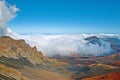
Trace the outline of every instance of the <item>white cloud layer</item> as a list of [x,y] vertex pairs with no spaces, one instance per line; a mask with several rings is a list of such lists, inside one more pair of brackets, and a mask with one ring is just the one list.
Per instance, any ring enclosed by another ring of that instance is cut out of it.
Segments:
[[38,50],[43,52],[45,55],[50,56],[58,55],[62,55],[67,56],[65,55],[75,54],[90,55],[98,56],[100,55],[113,53],[111,52],[115,51],[111,48],[110,43],[103,41],[101,41],[102,45],[100,46],[97,44],[87,44],[87,41],[85,40],[84,39],[91,36],[104,37],[113,37],[109,35],[111,34],[104,35],[102,34],[97,35],[91,34],[92,35],[88,34],[79,34],[75,35],[71,34],[65,35],[66,34],[61,34],[59,35],[23,35],[23,37],[26,41],[29,44],[33,47],[36,46]]

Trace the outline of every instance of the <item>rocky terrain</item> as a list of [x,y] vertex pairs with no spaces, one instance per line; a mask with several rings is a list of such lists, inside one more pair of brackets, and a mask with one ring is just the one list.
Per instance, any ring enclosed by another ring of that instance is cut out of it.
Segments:
[[[7,23],[11,20],[16,17],[16,13],[20,10],[14,5],[10,4],[5,1],[7,0],[0,0],[0,80],[120,80],[120,34],[57,34],[51,35],[53,34],[46,35],[42,34],[38,35],[34,34],[21,35],[14,33],[11,29],[7,27]],[[21,28],[24,29],[24,27]],[[35,47],[30,47],[33,46]]]
[[[0,80],[101,80],[104,76],[104,80],[118,80],[119,76],[118,75],[120,71],[120,53],[118,52],[115,53],[110,55],[104,56],[90,56],[86,57],[82,56],[79,54],[72,54],[68,56],[61,56],[49,57],[49,58],[43,55],[43,53],[39,51],[37,51],[36,47],[31,47],[27,44],[26,44],[24,40],[15,40],[7,36],[3,36],[5,37],[0,37]],[[110,78],[111,75],[113,75],[113,78]]]
[[[67,57],[60,57],[58,58],[57,56],[57,59],[64,62],[68,62],[71,66],[68,67],[68,71],[69,70],[73,72],[72,77],[73,78],[76,80],[84,80],[84,78],[104,75],[117,72],[120,72],[120,65],[119,67],[120,63],[119,64],[120,60],[120,53],[118,52],[117,52],[113,54],[108,56],[100,56],[96,57],[98,56],[94,57],[96,56],[90,57],[82,57],[79,55],[74,55]],[[89,80],[103,80],[101,79],[97,79],[92,78],[92,79]],[[109,79],[111,80],[115,80],[114,78]],[[104,80],[110,80],[108,79],[107,79],[108,77],[106,77],[106,79]]]
[[31,47],[27,44],[26,44],[24,40],[15,40],[7,36],[3,36],[5,37],[0,37],[0,80],[2,79],[3,80],[71,80],[70,76],[70,72],[66,70],[63,66],[67,66],[67,63],[58,61],[58,60],[50,58],[45,57],[42,53],[37,51],[36,47]]

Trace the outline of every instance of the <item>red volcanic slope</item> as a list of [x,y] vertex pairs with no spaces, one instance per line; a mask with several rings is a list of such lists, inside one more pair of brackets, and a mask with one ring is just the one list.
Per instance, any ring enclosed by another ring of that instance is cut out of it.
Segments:
[[120,80],[120,72],[116,72],[112,73],[104,75],[92,77],[81,79],[84,80]]

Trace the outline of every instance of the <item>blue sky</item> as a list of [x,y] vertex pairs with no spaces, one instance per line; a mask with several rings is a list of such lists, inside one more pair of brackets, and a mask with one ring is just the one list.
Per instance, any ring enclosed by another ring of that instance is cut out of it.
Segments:
[[16,5],[20,10],[16,18],[10,22],[9,22],[8,26],[14,31],[18,32],[19,33],[120,33],[120,0],[6,0],[11,4],[16,4]]

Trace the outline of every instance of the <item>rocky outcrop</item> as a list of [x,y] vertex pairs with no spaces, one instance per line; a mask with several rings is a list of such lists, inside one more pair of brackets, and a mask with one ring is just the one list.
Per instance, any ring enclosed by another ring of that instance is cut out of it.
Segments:
[[0,47],[1,51],[0,49],[0,54],[1,58],[3,55],[4,57],[16,59],[25,58],[29,61],[34,64],[38,64],[42,63],[42,61],[45,57],[44,58],[42,52],[38,52],[36,48],[36,47],[31,48],[33,47],[31,47],[27,44],[26,44],[24,40],[15,40],[11,38],[6,36],[7,37],[0,37]]

